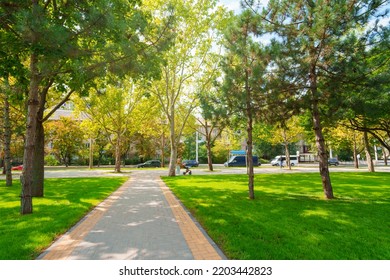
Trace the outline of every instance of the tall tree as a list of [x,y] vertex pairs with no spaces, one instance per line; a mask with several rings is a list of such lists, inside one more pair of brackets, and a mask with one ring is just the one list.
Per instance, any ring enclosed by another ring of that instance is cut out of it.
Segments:
[[84,139],[84,131],[81,130],[80,125],[80,121],[67,117],[62,117],[58,120],[49,121],[45,125],[45,130],[47,135],[46,139],[51,145],[51,152],[54,153],[61,163],[63,163],[67,167],[71,164],[73,157],[78,156]]
[[174,0],[167,3],[164,1],[155,1],[160,5],[160,9],[167,9],[173,12],[175,20],[173,28],[176,35],[172,43],[172,47],[163,54],[165,62],[161,69],[162,79],[151,84],[150,90],[158,99],[168,122],[170,134],[169,137],[171,154],[168,175],[175,176],[176,165],[177,161],[177,151],[183,131],[189,117],[197,105],[197,93],[202,91],[203,88],[212,81],[205,71],[209,67],[205,66],[210,62],[209,57],[212,53],[213,49],[213,40],[217,34],[213,31],[223,18],[224,13],[221,7],[216,10],[216,0],[200,0],[192,1]]
[[323,113],[326,109],[333,110],[333,115],[336,108],[328,108],[329,102],[334,95],[336,100],[341,101],[337,96],[343,83],[351,83],[351,80],[339,79],[345,76],[345,68],[338,67],[342,62],[355,58],[356,52],[346,44],[351,34],[353,34],[363,26],[367,27],[370,20],[375,13],[386,1],[361,1],[357,2],[353,0],[335,1],[298,1],[270,0],[267,7],[262,14],[263,19],[268,25],[269,29],[276,37],[273,41],[274,47],[278,49],[281,55],[275,67],[282,75],[290,77],[291,84],[298,88],[300,93],[300,100],[306,101],[306,107],[310,110],[312,119],[312,127],[314,131],[319,159],[319,168],[324,192],[326,199],[332,199],[334,195],[329,172],[327,150],[323,133],[324,117]]
[[231,24],[226,30],[226,56],[222,66],[224,73],[223,89],[226,103],[232,111],[245,121],[246,125],[246,131],[248,180],[249,198],[255,199],[254,186],[253,151],[253,126],[255,118],[259,111],[263,110],[265,93],[264,89],[266,82],[265,76],[268,63],[268,56],[265,50],[260,43],[255,40],[256,32],[259,27],[258,19],[250,9],[246,9],[240,15],[235,17]]
[[[121,160],[126,136],[130,133],[137,131],[141,123],[141,118],[134,115],[134,111],[137,105],[143,101],[143,92],[138,89],[134,81],[124,79],[121,82],[117,81],[113,84],[105,84],[103,81],[98,87],[98,89],[91,89],[91,93],[87,97],[83,97],[75,99],[80,111],[85,113],[90,120],[104,130],[115,151],[115,172],[121,172]],[[147,111],[144,116],[148,115]],[[149,107],[150,111],[153,109]]]
[[[140,9],[139,1],[126,1],[122,0],[104,1],[41,1],[37,0],[27,1],[1,1],[0,6],[4,14],[0,25],[16,46],[20,46],[27,55],[29,64],[29,80],[27,124],[24,159],[24,166],[22,182],[21,209],[22,214],[32,213],[32,196],[43,196],[43,177],[44,139],[43,122],[49,118],[51,114],[67,101],[74,92],[86,93],[96,77],[103,76],[109,71],[128,73],[139,75],[147,72],[155,60],[151,58],[159,46],[156,42],[163,37],[155,37],[157,27],[149,32],[148,20],[152,15],[146,16]],[[56,99],[50,112],[46,112],[48,100]],[[154,38],[153,42],[148,40]]]
[[[209,171],[213,171],[212,150],[215,142],[220,136],[223,131],[229,122],[229,111],[227,107],[222,103],[220,103],[222,91],[213,83],[211,83],[204,88],[204,92],[199,92],[199,107],[198,105],[199,112],[195,115],[198,115],[197,120],[197,130],[205,139],[205,143],[207,151],[207,155],[208,167]],[[221,75],[220,71],[212,71],[209,75],[215,75],[214,80],[217,80]],[[220,56],[216,56],[218,62],[220,60]]]

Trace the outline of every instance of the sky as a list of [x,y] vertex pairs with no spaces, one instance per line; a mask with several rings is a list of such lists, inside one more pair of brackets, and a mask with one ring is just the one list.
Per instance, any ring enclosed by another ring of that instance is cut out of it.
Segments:
[[[240,0],[219,0],[220,3],[225,6],[230,10],[236,11],[236,12],[240,10]],[[267,4],[268,0],[261,0],[261,2],[265,4],[266,2]]]

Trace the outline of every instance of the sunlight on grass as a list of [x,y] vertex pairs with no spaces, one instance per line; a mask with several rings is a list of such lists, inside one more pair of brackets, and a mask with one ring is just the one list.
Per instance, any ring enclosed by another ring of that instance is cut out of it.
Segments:
[[256,199],[252,201],[248,199],[247,175],[219,175],[164,177],[164,181],[191,212],[230,259],[376,259],[390,259],[390,185],[390,173],[360,173],[333,173],[331,177],[336,199],[327,201],[323,195],[321,180],[317,173],[261,174],[255,176],[255,191]]

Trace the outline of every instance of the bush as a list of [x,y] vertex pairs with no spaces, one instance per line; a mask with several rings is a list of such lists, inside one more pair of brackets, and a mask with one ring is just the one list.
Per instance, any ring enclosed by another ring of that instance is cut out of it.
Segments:
[[56,159],[54,155],[46,155],[44,159],[45,165],[50,166],[57,166],[59,165],[59,161]]

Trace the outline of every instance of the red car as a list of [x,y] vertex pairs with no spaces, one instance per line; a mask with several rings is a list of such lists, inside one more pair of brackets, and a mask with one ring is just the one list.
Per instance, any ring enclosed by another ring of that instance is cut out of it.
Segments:
[[19,166],[15,166],[10,169],[12,170],[16,170],[20,171],[23,170],[23,165],[17,165]]

